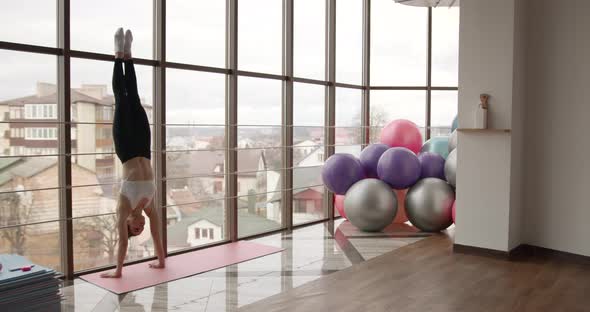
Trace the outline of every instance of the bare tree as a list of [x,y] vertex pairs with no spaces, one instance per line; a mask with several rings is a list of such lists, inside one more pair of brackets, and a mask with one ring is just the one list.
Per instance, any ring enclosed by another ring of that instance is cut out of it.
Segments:
[[113,263],[115,260],[119,237],[117,225],[117,214],[95,217],[88,220],[83,228],[84,230],[79,232],[80,243],[81,247],[88,249],[88,254],[91,258],[94,256],[100,259],[105,253],[108,257],[108,263]]
[[6,193],[0,194],[0,227],[14,226],[0,231],[0,236],[10,244],[11,252],[22,255],[25,251],[25,246],[27,237],[26,232],[26,226],[16,226],[20,224],[25,224],[29,221],[31,213],[31,202],[28,195],[25,191],[20,193]]
[[[379,142],[380,138],[380,131],[378,127],[382,127],[386,125],[390,120],[387,119],[387,115],[385,111],[381,108],[377,106],[371,106],[370,111],[370,118],[369,122],[370,130],[370,142]],[[352,122],[353,124],[358,125],[358,129],[354,132],[355,136],[360,138],[362,133],[362,129],[360,125],[360,121],[362,117],[360,113],[357,114]]]

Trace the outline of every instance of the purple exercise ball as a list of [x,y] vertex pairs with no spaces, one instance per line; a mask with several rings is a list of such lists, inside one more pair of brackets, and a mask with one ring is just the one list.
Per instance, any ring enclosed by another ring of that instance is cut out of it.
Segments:
[[431,177],[437,178],[442,180],[446,180],[444,172],[445,159],[440,155],[436,153],[430,152],[419,153],[418,157],[421,167],[421,172],[420,179]]
[[364,149],[360,154],[360,161],[364,171],[366,177],[371,178],[378,178],[377,168],[379,160],[383,153],[390,148],[388,145],[382,144],[371,144]]
[[387,150],[381,157],[378,163],[378,175],[381,180],[389,184],[393,188],[399,190],[408,188],[414,185],[419,180],[421,172],[420,162],[414,153],[409,149],[402,147],[395,147]]
[[360,161],[357,158],[350,154],[340,153],[336,153],[327,159],[322,169],[322,179],[327,188],[335,194],[344,195],[352,185],[365,177]]

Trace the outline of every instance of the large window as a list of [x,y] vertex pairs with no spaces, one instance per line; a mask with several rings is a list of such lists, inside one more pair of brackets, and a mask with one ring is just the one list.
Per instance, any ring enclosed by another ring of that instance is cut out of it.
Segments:
[[362,55],[363,31],[362,27],[363,15],[363,0],[338,0],[336,3],[336,82],[360,85],[362,80]]
[[293,224],[300,224],[325,218],[325,210],[323,205],[324,191],[321,180],[321,171],[324,161],[324,134],[325,86],[300,83],[295,83],[293,93],[293,204]]
[[[225,208],[225,143],[225,75],[212,73],[173,69],[167,71],[166,114],[166,139],[165,143],[166,169],[165,175],[167,191],[167,230],[168,234],[167,245],[169,251],[201,246],[226,239],[225,231],[227,227],[227,212]],[[195,235],[199,228],[203,234]],[[212,58],[208,61],[216,62]],[[212,235],[205,235],[210,231]]]
[[427,81],[427,49],[428,9],[397,4],[392,0],[372,0],[371,5],[371,86],[425,86]]
[[[133,48],[141,102],[150,120],[152,139],[152,160],[157,184],[166,188],[157,192],[154,202],[163,220],[161,230],[167,234],[167,253],[236,240],[325,219],[332,213],[325,205],[332,196],[320,182],[321,167],[332,151],[358,155],[365,144],[378,141],[379,130],[392,119],[409,118],[422,128],[424,137],[449,134],[451,121],[457,112],[458,9],[407,7],[390,0],[316,0],[144,1],[96,1],[70,0],[69,15],[55,0],[41,1],[24,0],[5,3],[0,13],[1,20],[12,26],[0,30],[1,93],[0,99],[0,253],[19,253],[35,262],[62,271],[69,277],[85,270],[114,265],[118,240],[116,212],[123,166],[115,154],[112,133],[114,102],[112,87],[113,34],[119,26],[134,31]],[[127,261],[144,260],[155,255],[148,228],[130,241]],[[166,16],[158,12],[159,3],[166,3]],[[369,81],[361,79],[370,72]]]
[[246,77],[240,77],[238,81],[238,99],[237,178],[240,189],[238,193],[238,236],[246,236],[280,228],[282,213],[282,194],[281,173],[283,166],[281,156],[281,122],[281,93],[281,81],[277,80]]
[[293,59],[294,67],[294,76],[321,80],[325,80],[325,48],[326,2],[314,0],[294,0],[294,31],[293,35],[294,39],[294,55]]

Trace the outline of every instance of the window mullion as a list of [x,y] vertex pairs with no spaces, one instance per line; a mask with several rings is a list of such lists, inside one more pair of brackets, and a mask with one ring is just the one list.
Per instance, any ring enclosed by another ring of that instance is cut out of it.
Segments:
[[70,0],[60,0],[57,7],[58,21],[58,35],[59,47],[63,50],[63,54],[58,57],[58,91],[59,141],[58,149],[59,159],[58,169],[59,171],[58,182],[60,188],[59,199],[60,230],[61,260],[61,269],[66,279],[70,280],[74,278],[73,245],[72,196],[71,186],[72,182],[71,167],[71,126],[67,123],[71,120],[70,89],[71,79],[70,72]]

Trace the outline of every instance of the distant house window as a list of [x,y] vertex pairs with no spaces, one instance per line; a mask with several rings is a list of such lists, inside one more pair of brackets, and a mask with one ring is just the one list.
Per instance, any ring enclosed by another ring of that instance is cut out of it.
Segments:
[[196,239],[200,239],[201,235],[199,234],[201,234],[200,227],[199,229],[198,227],[194,229],[195,240]]
[[57,139],[57,128],[26,128],[25,137],[25,139],[30,140],[53,140]]
[[25,104],[25,119],[57,119],[57,104]]
[[238,182],[237,187],[237,192],[240,193],[241,191],[241,186],[240,182]]
[[318,161],[322,162],[323,160],[323,153],[318,153],[317,156],[317,161]]
[[203,238],[207,238],[208,237],[208,233],[207,229],[202,229],[201,235]]
[[220,193],[223,191],[223,182],[221,181],[215,181],[214,184],[214,192],[215,194]]
[[210,228],[209,231],[209,239],[213,240],[214,238],[214,229]]

